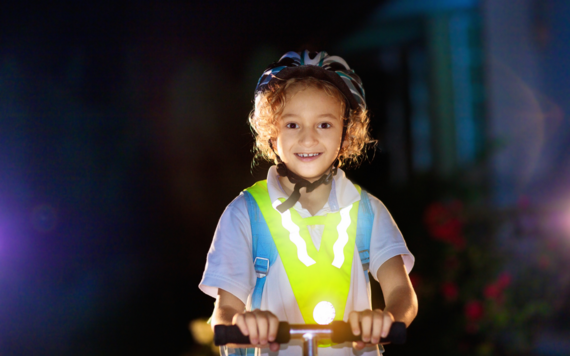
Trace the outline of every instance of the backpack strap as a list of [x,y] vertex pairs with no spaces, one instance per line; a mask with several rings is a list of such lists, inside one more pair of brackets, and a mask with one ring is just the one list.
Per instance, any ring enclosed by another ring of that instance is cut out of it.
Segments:
[[[367,290],[370,303],[370,308],[372,309],[371,299],[372,300],[369,275],[370,251],[370,245],[374,215],[367,192],[360,188],[361,198],[359,207],[357,227],[356,244],[360,257],[367,285]],[[385,352],[383,345],[378,345],[378,350],[381,355]]]
[[370,260],[370,244],[372,228],[374,217],[367,192],[361,189],[361,198],[359,206],[356,239],[356,246],[358,250],[365,275],[366,281],[369,282],[369,277],[368,273]]
[[[249,192],[244,191],[252,233],[252,257],[257,279],[251,299],[251,310],[260,308],[263,291],[267,276],[270,267],[276,260],[278,252],[266,222],[257,203],[253,197]],[[220,350],[222,356],[255,356],[255,348],[229,348],[221,345]]]
[[252,233],[252,252],[253,262],[257,278],[252,296],[251,305],[251,310],[260,308],[262,295],[267,275],[270,267],[274,262],[278,256],[278,252],[266,222],[257,203],[253,197],[249,192],[245,191],[244,195],[246,199]]

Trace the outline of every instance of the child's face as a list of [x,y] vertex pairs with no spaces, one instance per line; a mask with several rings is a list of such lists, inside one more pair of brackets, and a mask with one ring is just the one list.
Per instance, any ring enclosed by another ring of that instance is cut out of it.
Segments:
[[342,106],[338,99],[332,97],[322,90],[313,87],[299,88],[293,87],[287,96],[287,100],[278,123],[279,133],[277,137],[273,142],[278,154],[287,167],[296,174],[312,182],[320,178],[328,169],[336,158],[340,148],[343,128],[342,113]]

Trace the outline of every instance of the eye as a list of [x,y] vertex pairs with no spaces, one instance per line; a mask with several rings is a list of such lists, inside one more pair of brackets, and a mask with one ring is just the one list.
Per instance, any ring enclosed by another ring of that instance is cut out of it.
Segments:
[[299,125],[295,123],[287,123],[286,126],[288,128],[295,129],[299,127]]
[[320,123],[318,126],[318,128],[325,129],[332,127],[331,126],[330,124],[325,122],[326,123]]

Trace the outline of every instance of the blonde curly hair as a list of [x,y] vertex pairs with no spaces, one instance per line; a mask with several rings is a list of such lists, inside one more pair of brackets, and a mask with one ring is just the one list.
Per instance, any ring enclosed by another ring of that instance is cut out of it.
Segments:
[[339,166],[352,165],[357,166],[365,155],[365,147],[369,145],[375,145],[377,141],[370,136],[369,129],[369,118],[368,111],[361,107],[355,110],[346,110],[347,106],[346,100],[342,93],[331,83],[311,77],[293,78],[273,83],[264,91],[256,95],[254,108],[249,117],[249,123],[255,138],[254,157],[254,165],[258,160],[265,160],[276,163],[277,158],[268,141],[277,137],[279,129],[278,122],[287,102],[287,96],[292,88],[315,88],[323,91],[340,102],[343,114],[343,121],[346,127],[344,141],[349,143],[341,148],[339,155]]

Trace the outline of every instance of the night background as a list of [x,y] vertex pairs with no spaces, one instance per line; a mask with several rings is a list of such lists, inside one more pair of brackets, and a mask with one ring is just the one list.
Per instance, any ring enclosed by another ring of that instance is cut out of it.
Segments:
[[[192,1],[4,1],[0,6],[0,355],[215,355],[202,329],[215,301],[197,289],[216,224],[226,205],[245,188],[266,177],[268,163],[252,166],[253,140],[247,124],[255,86],[264,68],[289,50],[323,50],[343,57],[363,80],[372,120],[372,134],[380,142],[358,169],[346,171],[349,177],[382,200],[391,212],[417,261],[410,275],[419,297],[419,315],[409,329],[407,345],[387,347],[387,355],[570,355],[570,103],[570,2],[563,0],[399,0],[353,1],[340,6],[332,2]],[[382,306],[381,290],[373,288],[374,305]]]

